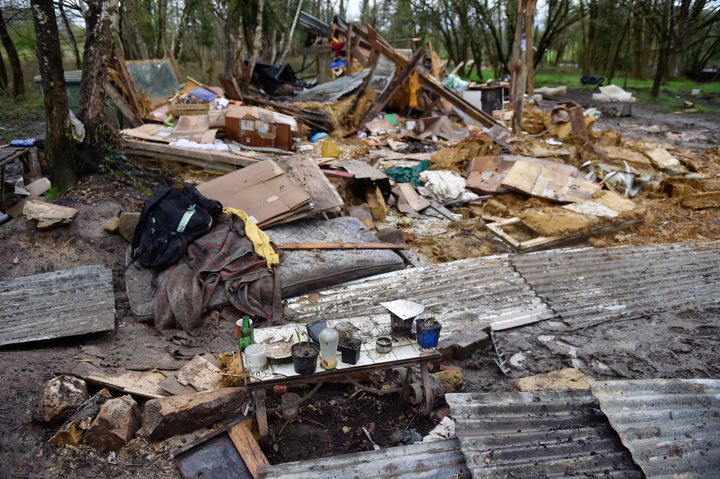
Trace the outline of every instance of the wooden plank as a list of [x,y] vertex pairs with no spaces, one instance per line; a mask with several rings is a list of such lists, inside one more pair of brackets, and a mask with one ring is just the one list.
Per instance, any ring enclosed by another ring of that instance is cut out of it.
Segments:
[[499,222],[486,224],[487,228],[500,239],[510,246],[517,252],[523,253],[545,249],[581,240],[590,236],[601,234],[626,228],[638,223],[640,220],[635,219],[625,221],[608,223],[592,228],[587,231],[563,237],[547,237],[541,236],[520,242],[501,229],[506,226],[522,223],[519,218],[515,217]]
[[109,82],[106,85],[105,90],[106,94],[115,105],[131,127],[137,127],[143,124],[141,120],[125,100]]
[[347,75],[353,75],[353,66],[352,62],[353,54],[352,50],[353,46],[353,23],[349,23],[348,28],[346,35],[346,42],[345,46],[346,52],[346,64],[347,62],[346,71]]
[[243,422],[236,424],[228,429],[228,433],[235,447],[254,478],[258,478],[258,468],[264,466],[268,466],[269,462],[258,445],[248,427],[247,422]]
[[243,100],[243,96],[235,78],[221,74],[220,74],[218,78],[227,98],[233,100],[239,101]]
[[73,375],[81,377],[90,382],[104,386],[130,394],[153,399],[166,397],[168,393],[159,385],[167,378],[164,374],[158,370],[148,371],[133,371],[121,369],[113,369],[108,372],[89,363],[85,362],[79,362],[72,371]]
[[306,242],[300,243],[280,243],[275,246],[282,250],[314,250],[318,249],[325,250],[356,250],[361,249],[365,250],[372,249],[389,249],[393,250],[402,249],[407,249],[408,245],[401,243],[385,243],[381,242],[361,243],[354,243],[332,242],[328,243]]
[[71,269],[23,277],[0,283],[0,345],[16,344],[113,330],[115,326],[115,304],[112,280],[112,270],[103,265],[90,265]]
[[120,49],[115,48],[113,51],[115,59],[115,68],[121,83],[120,87],[130,100],[129,103],[135,111],[137,115],[141,116],[145,114],[142,106],[133,80],[127,68],[124,57]]
[[410,61],[405,64],[402,69],[393,79],[385,89],[369,110],[364,116],[363,123],[370,120],[383,110],[387,103],[397,92],[407,80],[416,68],[423,56],[424,51],[421,47],[414,54]]
[[141,156],[155,156],[156,152],[177,157],[176,161],[180,162],[184,159],[190,159],[203,160],[210,163],[228,164],[238,167],[248,166],[256,163],[261,160],[253,158],[240,156],[232,153],[216,152],[211,152],[200,150],[177,148],[162,144],[149,142],[127,138],[122,138],[122,145],[123,149],[131,149]]
[[[496,125],[501,125],[489,115],[475,107],[460,96],[444,87],[440,81],[435,79],[431,74],[419,67],[417,71],[422,86],[443,98],[464,113],[484,126],[489,127]],[[374,32],[377,37],[377,47],[379,51],[393,61],[401,68],[405,66],[409,60],[387,43],[378,33],[368,26],[366,30],[359,25],[355,25],[354,32],[359,36],[367,40],[368,36],[368,32]]]

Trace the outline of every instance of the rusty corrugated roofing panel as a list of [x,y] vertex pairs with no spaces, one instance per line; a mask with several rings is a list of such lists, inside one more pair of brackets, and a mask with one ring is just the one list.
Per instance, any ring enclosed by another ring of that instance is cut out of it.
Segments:
[[444,440],[376,450],[261,467],[258,475],[258,479],[298,479],[302,478],[325,479],[343,479],[352,478],[375,479],[431,479],[470,478],[469,473],[457,439]]
[[489,393],[485,394],[447,394],[446,398],[457,427],[457,433],[468,467],[475,478],[542,477],[565,477],[569,475],[587,477],[642,478],[642,472],[634,463],[599,407],[597,400],[589,391],[553,391],[546,392]]
[[655,380],[617,381],[594,382],[591,389],[599,400],[600,406],[624,444],[630,451],[634,460],[643,470],[648,478],[717,478],[720,474],[720,380],[702,379],[659,379]]

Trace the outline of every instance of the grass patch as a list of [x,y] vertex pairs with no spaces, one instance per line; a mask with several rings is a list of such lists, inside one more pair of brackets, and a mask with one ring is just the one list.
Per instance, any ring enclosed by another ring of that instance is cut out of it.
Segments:
[[44,194],[45,200],[50,203],[52,203],[56,200],[61,196],[63,192],[59,186],[57,185],[52,185],[48,191]]
[[0,116],[0,141],[5,142],[9,141],[13,139],[22,138],[35,135],[38,129],[38,123],[44,124],[44,109],[42,97],[36,85],[29,83],[26,87],[26,93],[24,97],[20,98],[13,97],[9,92],[0,92],[0,111],[3,113]]
[[[543,66],[536,71],[535,82],[537,87],[550,86],[566,86],[570,88],[580,88],[594,90],[595,86],[583,86],[580,82],[581,74],[580,70],[571,70],[547,66]],[[663,90],[678,94],[687,94],[694,89],[699,89],[705,94],[720,94],[720,81],[701,83],[685,79],[678,79],[665,82],[662,86]],[[640,90],[651,90],[653,79],[637,79],[627,78],[627,89]],[[612,83],[624,88],[626,80],[621,74],[613,79]],[[494,78],[494,73],[490,70],[482,70],[484,80]],[[477,74],[473,72],[469,79],[475,81],[479,81]]]

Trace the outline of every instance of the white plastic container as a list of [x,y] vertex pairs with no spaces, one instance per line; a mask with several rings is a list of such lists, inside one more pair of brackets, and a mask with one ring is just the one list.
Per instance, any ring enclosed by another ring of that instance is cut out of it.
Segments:
[[259,370],[264,369],[267,365],[267,361],[266,346],[263,344],[253,344],[246,347],[244,354],[245,366],[250,370]]

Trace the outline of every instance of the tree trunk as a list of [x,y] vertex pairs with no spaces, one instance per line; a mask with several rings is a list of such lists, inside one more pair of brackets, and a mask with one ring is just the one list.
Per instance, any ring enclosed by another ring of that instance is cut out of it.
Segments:
[[36,49],[42,82],[46,122],[46,133],[44,145],[44,157],[41,162],[42,169],[50,178],[53,184],[62,189],[73,187],[77,180],[77,174],[73,141],[71,136],[67,92],[64,77],[60,40],[54,6],[52,2],[40,0],[31,0],[36,39]]
[[8,79],[7,72],[4,60],[1,51],[0,54],[0,90],[4,90],[7,88],[8,84]]
[[633,49],[633,77],[636,79],[642,79],[644,70],[643,43],[644,17],[638,1],[636,1],[633,11],[633,37],[632,41]]
[[259,57],[263,38],[263,17],[265,0],[258,0],[256,23],[252,47],[252,52],[248,61],[248,64],[244,71],[243,80],[243,86],[249,85],[251,80],[255,65]]
[[166,12],[166,5],[165,0],[157,0],[157,39],[156,50],[155,54],[158,59],[164,56],[165,46]]
[[[284,46],[280,57],[278,63],[282,63],[289,52],[290,48],[301,10],[303,0],[299,0],[295,15],[293,21],[292,25]],[[365,3],[362,4],[365,5]]]
[[658,42],[659,44],[657,66],[651,91],[651,96],[657,98],[659,95],[661,83],[667,71],[668,65],[668,58],[671,48],[673,29],[672,0],[663,0],[665,5],[661,5],[664,11],[661,14],[661,18],[662,26],[658,36]]
[[522,49],[523,23],[523,12],[526,0],[518,0],[511,65],[512,78],[511,83],[511,96],[513,108],[512,131],[514,134],[518,134],[522,131],[521,128],[524,94],[526,83],[526,63],[525,63]]
[[229,2],[225,21],[223,27],[223,52],[224,68],[223,72],[226,77],[237,77],[237,48],[240,43],[238,37],[242,29],[239,9],[237,7],[237,2]]
[[190,17],[194,12],[197,2],[194,0],[187,0],[184,4],[184,6],[174,43],[173,44],[173,55],[175,59],[179,61],[181,54],[186,31],[189,26]]
[[2,9],[0,9],[0,40],[7,53],[13,77],[13,96],[22,96],[25,92],[25,87],[21,63],[17,51],[7,30],[6,24],[2,14]]
[[535,5],[536,0],[527,0],[525,15],[525,24],[526,50],[525,54],[527,91],[528,95],[534,95],[534,27]]
[[112,51],[112,46],[118,9],[118,0],[91,0],[87,2],[88,8],[85,15],[86,19],[86,36],[83,63],[84,67],[82,76],[79,101],[80,105],[78,116],[85,126],[85,138],[83,144],[83,165],[93,169],[98,165],[104,155],[104,137],[105,118],[104,111],[105,87],[107,79],[107,71]]
[[72,31],[71,26],[66,15],[63,1],[61,0],[58,4],[59,11],[69,38],[73,51],[75,57],[76,69],[80,70],[82,68],[81,59],[76,39]]
[[139,18],[137,8],[136,0],[123,0],[122,5],[120,28],[120,37],[123,42],[126,59],[145,59],[149,58],[149,53],[147,45],[139,30]]

